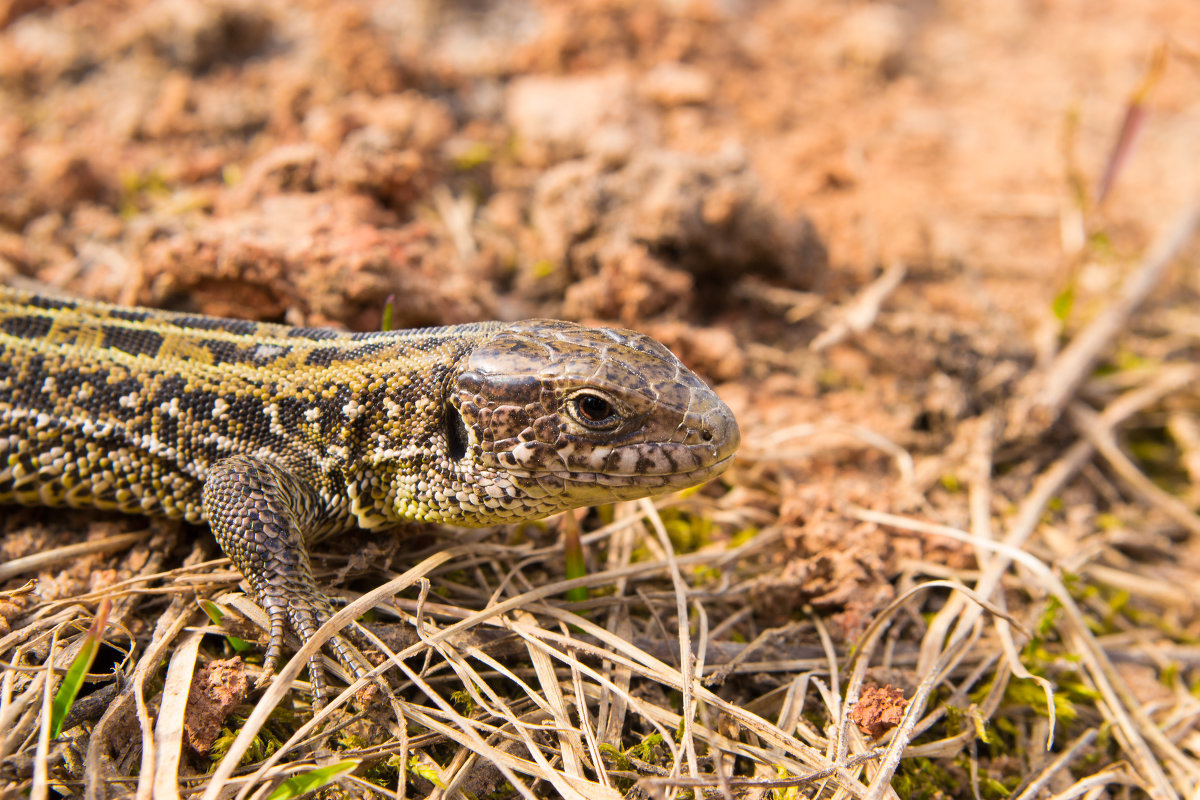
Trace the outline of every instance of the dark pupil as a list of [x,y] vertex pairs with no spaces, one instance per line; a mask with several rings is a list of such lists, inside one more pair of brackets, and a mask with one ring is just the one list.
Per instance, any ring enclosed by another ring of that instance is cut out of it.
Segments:
[[605,400],[599,397],[592,395],[585,395],[579,399],[578,405],[579,413],[587,420],[593,422],[601,422],[612,416],[612,409],[610,404]]

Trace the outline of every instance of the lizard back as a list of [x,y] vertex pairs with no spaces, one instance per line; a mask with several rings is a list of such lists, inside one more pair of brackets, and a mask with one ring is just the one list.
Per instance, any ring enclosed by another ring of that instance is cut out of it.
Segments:
[[366,416],[359,407],[385,364],[392,395],[433,395],[459,356],[497,324],[488,323],[408,331],[348,333],[46,297],[0,287],[0,502],[55,506],[65,504],[201,520],[200,492],[211,465],[236,453],[279,461],[313,485],[332,511],[345,504],[345,470],[363,447],[356,420]]

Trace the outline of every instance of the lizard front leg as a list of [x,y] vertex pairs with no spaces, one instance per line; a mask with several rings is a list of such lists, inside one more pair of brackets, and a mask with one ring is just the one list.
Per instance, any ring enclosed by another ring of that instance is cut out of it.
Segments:
[[[222,549],[250,584],[254,597],[270,619],[269,641],[264,664],[264,676],[273,673],[281,657],[285,625],[289,624],[303,642],[307,642],[334,613],[330,601],[314,582],[304,534],[307,525],[311,525],[319,504],[313,490],[287,470],[271,462],[239,454],[218,462],[210,471],[203,488],[202,511]],[[340,633],[328,641],[337,658],[358,677],[366,672],[359,655]],[[316,702],[323,703],[328,694],[320,651],[311,656],[308,665]]]

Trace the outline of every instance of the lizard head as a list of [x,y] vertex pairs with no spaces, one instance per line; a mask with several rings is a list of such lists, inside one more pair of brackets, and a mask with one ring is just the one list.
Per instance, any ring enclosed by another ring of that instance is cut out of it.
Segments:
[[446,456],[458,466],[454,501],[463,507],[464,520],[452,511],[442,518],[462,524],[490,524],[516,519],[541,517],[571,508],[671,492],[702,483],[727,469],[741,440],[734,414],[700,378],[684,366],[667,348],[649,337],[630,331],[588,328],[568,322],[533,320],[501,326],[463,355],[446,391],[443,428]]

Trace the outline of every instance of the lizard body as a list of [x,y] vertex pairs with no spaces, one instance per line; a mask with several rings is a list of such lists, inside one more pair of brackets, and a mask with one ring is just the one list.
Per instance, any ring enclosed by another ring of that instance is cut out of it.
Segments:
[[[329,602],[314,583],[306,548],[317,539],[354,528],[381,529],[410,519],[479,527],[541,517],[572,508],[675,491],[722,473],[740,442],[737,425],[727,406],[664,346],[640,334],[545,320],[481,323],[403,331],[347,333],[55,298],[0,287],[0,502],[30,505],[93,507],[207,523],[272,620],[265,671],[277,664],[287,623],[306,641],[330,614]],[[325,692],[319,662],[309,664],[316,692]],[[341,639],[334,637],[336,655],[354,667]]]

